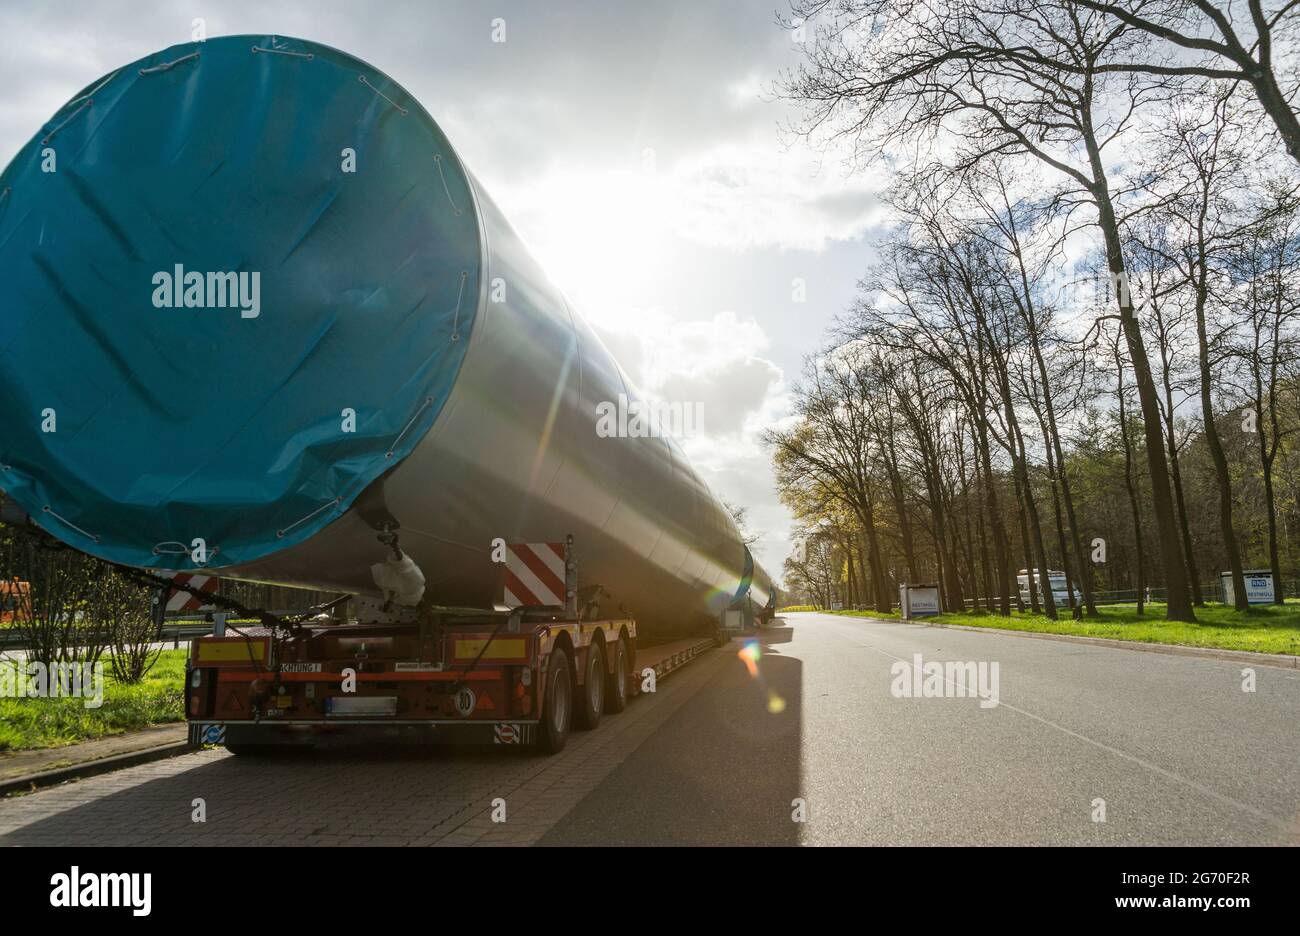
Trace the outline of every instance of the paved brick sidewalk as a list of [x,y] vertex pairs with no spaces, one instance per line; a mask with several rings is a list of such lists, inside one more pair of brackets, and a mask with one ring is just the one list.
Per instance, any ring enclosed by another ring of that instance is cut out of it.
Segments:
[[133,753],[187,740],[187,725],[181,723],[157,726],[66,746],[0,754],[0,781],[15,779],[62,767],[80,764],[118,755]]
[[[607,716],[595,732],[574,732],[563,754],[547,758],[522,750],[495,748],[447,748],[362,752],[328,751],[284,758],[236,758],[221,750],[210,750],[127,769],[0,802],[0,845],[237,845],[527,845],[536,841],[684,704],[731,658],[731,652],[711,652],[659,684],[658,693],[638,698],[621,715]],[[493,800],[505,800],[506,822],[493,822]],[[206,823],[192,821],[195,798],[204,799]]]

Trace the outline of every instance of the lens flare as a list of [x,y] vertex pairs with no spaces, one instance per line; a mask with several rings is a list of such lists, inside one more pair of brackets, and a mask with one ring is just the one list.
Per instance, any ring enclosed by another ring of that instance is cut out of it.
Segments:
[[737,655],[745,664],[751,678],[757,680],[761,689],[766,693],[766,707],[769,713],[775,715],[781,714],[786,709],[786,702],[775,690],[767,685],[760,672],[758,664],[762,656],[762,652],[759,642],[751,639],[745,642]]

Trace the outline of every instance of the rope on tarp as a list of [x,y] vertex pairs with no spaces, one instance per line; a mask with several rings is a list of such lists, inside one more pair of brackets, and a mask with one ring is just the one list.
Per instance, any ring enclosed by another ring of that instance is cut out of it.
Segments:
[[467,271],[462,271],[460,281],[460,285],[454,315],[451,339],[454,342],[459,341],[460,336],[458,328],[458,322],[464,289],[468,275]]
[[404,116],[408,115],[408,110],[389,97],[368,81],[364,74],[358,76],[359,82],[365,85],[396,109]]
[[100,536],[90,533],[53,511],[49,505],[44,505],[42,510],[61,523],[97,543],[100,541]]
[[442,166],[442,158],[440,154],[434,154],[434,161],[437,166],[444,190],[456,216],[460,216],[462,212],[453,199],[448,186]]
[[298,520],[282,529],[276,531],[277,538],[282,538],[291,530],[324,511],[332,507],[337,507],[342,501],[342,497],[335,497],[334,499],[322,505],[315,510],[302,517]]
[[284,49],[268,48],[255,45],[251,48],[252,53],[267,53],[283,55],[294,57],[304,58],[309,61],[314,59],[314,53],[296,51]]
[[61,123],[42,138],[41,144],[45,145],[70,122],[84,110],[93,104],[93,98],[87,96],[78,107]]
[[139,75],[144,76],[152,74],[171,70],[175,66],[191,60],[199,58],[200,52],[198,50],[172,61],[161,63],[155,66],[144,68],[138,70]]
[[423,403],[411,418],[393,442],[386,454],[386,458],[392,458],[398,445],[418,418],[433,402],[433,396],[425,397],[425,399]]

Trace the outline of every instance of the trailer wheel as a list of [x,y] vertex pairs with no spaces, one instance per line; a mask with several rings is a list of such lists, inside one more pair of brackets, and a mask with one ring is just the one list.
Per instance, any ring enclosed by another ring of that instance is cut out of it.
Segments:
[[586,656],[585,678],[581,693],[581,703],[578,707],[577,716],[577,726],[588,731],[597,727],[604,709],[605,698],[606,675],[602,645],[594,640],[588,648]]
[[572,672],[567,650],[558,646],[551,653],[547,671],[544,704],[539,743],[542,750],[549,754],[559,753],[565,746],[570,728],[573,697]]
[[627,705],[629,690],[628,682],[629,674],[629,667],[627,643],[621,636],[616,642],[614,654],[614,671],[609,675],[605,703],[605,712],[615,714],[624,711]]

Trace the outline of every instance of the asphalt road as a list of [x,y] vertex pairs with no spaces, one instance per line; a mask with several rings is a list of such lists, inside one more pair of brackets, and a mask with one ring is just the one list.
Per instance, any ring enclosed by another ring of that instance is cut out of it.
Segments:
[[[0,843],[249,844],[1012,844],[1300,844],[1300,672],[1261,665],[1254,668],[1254,692],[1243,691],[1243,664],[1028,638],[814,614],[795,614],[762,631],[759,657],[746,664],[739,641],[688,666],[593,732],[575,734],[564,754],[549,759],[503,750],[328,752],[289,759],[247,760],[210,750],[0,802]],[[988,689],[997,663],[996,699],[959,695],[958,672],[950,668],[908,697],[893,666],[911,673],[916,653],[926,662],[984,664]],[[203,800],[205,822],[194,822],[196,798]]]

